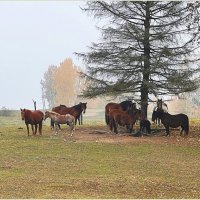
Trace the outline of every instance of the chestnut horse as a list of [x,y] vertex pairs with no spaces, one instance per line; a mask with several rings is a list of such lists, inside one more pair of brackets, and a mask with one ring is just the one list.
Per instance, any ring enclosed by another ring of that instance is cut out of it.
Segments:
[[118,125],[122,126],[126,126],[129,131],[129,133],[132,133],[133,127],[134,123],[135,125],[136,120],[140,119],[141,115],[141,110],[137,109],[124,111],[119,109],[114,109],[109,112],[110,124],[110,130],[112,133],[114,128],[114,133],[118,134],[116,133],[118,133],[117,127],[118,129]]
[[[125,101],[124,101],[120,103],[115,103],[111,102],[106,105],[105,108],[105,120],[107,125],[109,125],[110,124],[109,113],[112,109],[119,109],[123,111],[125,111],[131,108],[133,105],[132,101],[127,100]],[[136,107],[136,106],[134,103],[135,107]]]
[[[42,112],[39,110],[32,111],[27,109],[20,109],[21,111],[21,116],[22,120],[24,120],[27,127],[27,133],[29,137],[29,123],[31,126],[33,135],[36,135],[37,129],[39,124],[39,134],[42,135],[42,124],[44,116],[43,112]],[[34,124],[35,126],[35,131],[34,128]]]
[[[69,114],[75,117],[75,126],[77,122],[78,119],[79,121],[79,126],[80,124],[80,118],[83,112],[84,113],[85,113],[87,108],[87,102],[85,103],[80,102],[80,103],[71,107],[68,107],[64,105],[62,105],[52,108],[52,111],[60,114],[63,115]],[[51,119],[51,125],[52,129],[54,126],[54,124]]]
[[152,116],[152,120],[153,120],[158,117],[159,118],[161,119],[161,122],[164,126],[166,130],[167,136],[169,136],[170,135],[169,128],[176,128],[180,126],[182,127],[180,134],[182,136],[184,130],[185,135],[188,135],[189,131],[189,120],[187,115],[181,113],[181,114],[172,115],[168,113],[164,112],[164,110],[162,109],[158,109],[157,111],[153,111]]

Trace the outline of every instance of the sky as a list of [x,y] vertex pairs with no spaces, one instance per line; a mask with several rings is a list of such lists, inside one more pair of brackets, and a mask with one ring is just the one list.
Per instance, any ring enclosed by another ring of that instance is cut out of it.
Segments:
[[50,65],[58,65],[67,58],[72,58],[74,64],[81,67],[85,67],[81,60],[73,52],[86,52],[91,44],[93,42],[97,42],[100,37],[100,32],[96,29],[97,21],[92,17],[83,11],[79,8],[85,6],[85,1],[0,1],[0,108],[5,107],[9,109],[19,109],[21,108],[34,109],[33,102],[33,98],[37,103],[37,108],[42,109],[41,88],[40,81]]

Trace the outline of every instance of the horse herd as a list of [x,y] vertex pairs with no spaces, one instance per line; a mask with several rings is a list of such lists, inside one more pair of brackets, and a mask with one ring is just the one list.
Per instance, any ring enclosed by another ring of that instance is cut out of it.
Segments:
[[[57,134],[58,127],[60,130],[60,124],[65,124],[69,125],[72,137],[76,125],[79,121],[79,125],[82,124],[82,113],[85,113],[87,107],[87,103],[80,103],[74,106],[69,107],[62,105],[55,107],[50,111],[46,111],[45,114],[39,110],[32,111],[27,109],[21,109],[21,116],[23,121],[24,119],[27,129],[27,133],[29,137],[29,123],[31,126],[33,135],[36,135],[37,130],[39,126],[39,134],[42,135],[42,123],[44,119],[50,118],[51,122],[51,127],[53,130],[55,125],[56,133]],[[151,134],[151,124],[142,113],[141,110],[136,108],[136,104],[131,101],[127,100],[120,103],[115,103],[109,102],[105,107],[105,120],[107,125],[112,133],[118,133],[118,126],[124,126],[127,130],[127,132],[132,133],[134,125],[136,121],[140,121],[140,128],[139,132],[141,136],[144,132],[150,134]],[[187,115],[183,114],[172,115],[162,108],[162,105],[157,104],[157,107],[154,108],[152,115],[152,120],[154,123],[159,119],[164,126],[166,131],[166,135],[168,136],[170,135],[169,128],[174,128],[181,127],[181,135],[188,135],[189,131],[189,120]]]
[[87,103],[84,103],[80,102],[80,103],[71,107],[68,107],[64,105],[62,105],[52,108],[52,111],[46,111],[45,114],[42,111],[38,110],[33,111],[26,109],[20,109],[21,111],[21,117],[23,121],[24,119],[27,129],[27,133],[29,137],[29,123],[31,126],[33,135],[36,135],[37,129],[39,125],[39,134],[42,135],[42,122],[48,118],[52,119],[51,120],[51,128],[54,129],[54,124],[56,129],[56,135],[57,133],[57,129],[60,128],[60,124],[66,124],[70,126],[71,133],[71,137],[73,134],[75,125],[76,125],[78,119],[80,125],[82,122],[82,113],[85,113],[87,107]]

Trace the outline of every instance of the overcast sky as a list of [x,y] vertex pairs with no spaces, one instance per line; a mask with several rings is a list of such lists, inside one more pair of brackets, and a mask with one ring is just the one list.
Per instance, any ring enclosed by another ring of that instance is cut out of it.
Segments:
[[0,108],[4,107],[11,109],[15,109],[26,108],[33,109],[33,104],[32,99],[37,100],[37,108],[42,108],[41,91],[40,81],[50,65],[58,65],[67,58],[72,58],[75,65],[82,66],[81,60],[76,57],[73,53],[76,52],[83,52],[88,50],[87,47],[91,45],[91,42],[97,41],[100,36],[100,34],[96,27],[96,21],[85,13],[81,11],[80,6],[85,5],[85,1],[32,1],[28,2],[24,1],[0,1]]

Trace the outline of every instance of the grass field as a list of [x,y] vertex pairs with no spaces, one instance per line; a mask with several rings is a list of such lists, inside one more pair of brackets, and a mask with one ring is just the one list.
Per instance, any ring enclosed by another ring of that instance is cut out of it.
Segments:
[[[25,125],[18,117],[0,117],[1,126],[0,131],[0,198],[4,199],[11,198],[80,198],[199,198],[200,194],[200,145],[199,135],[189,139],[176,138],[174,141],[172,135],[170,138],[162,137],[154,137],[146,139],[134,138],[130,136],[120,136],[110,135],[107,133],[93,134],[91,130],[106,130],[105,126],[101,120],[94,120],[91,124],[91,118],[82,126],[78,126],[74,136],[65,142],[63,140],[63,132],[52,138],[52,132],[49,127],[49,122],[45,122],[43,129],[43,136],[27,137]],[[114,141],[116,137],[122,142],[96,142],[103,138],[111,137]],[[131,141],[123,144],[122,139],[127,139]],[[86,139],[94,135],[96,139]],[[87,138],[82,140],[83,136]]]

